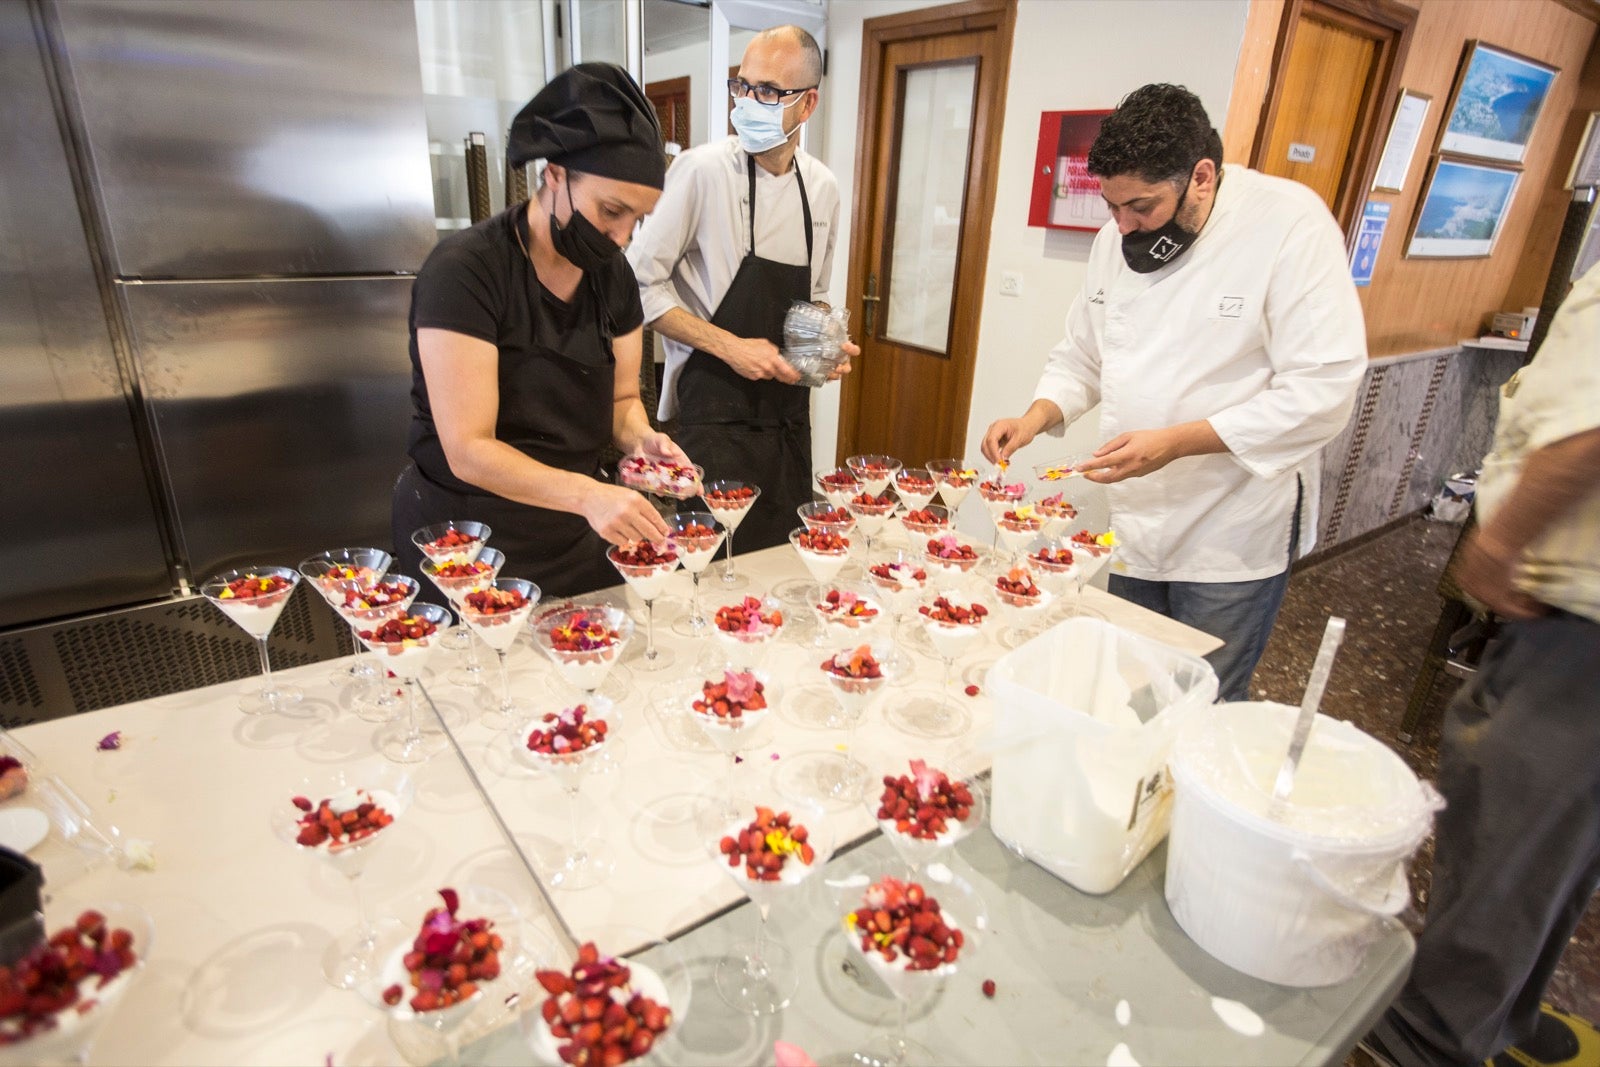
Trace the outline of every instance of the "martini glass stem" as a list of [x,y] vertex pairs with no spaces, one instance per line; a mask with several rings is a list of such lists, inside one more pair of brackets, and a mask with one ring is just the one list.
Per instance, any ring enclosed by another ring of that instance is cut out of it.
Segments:
[[729,584],[733,583],[737,577],[734,570],[733,555],[733,530],[730,528],[725,539],[726,549],[725,566],[723,571],[722,582]]
[[647,646],[644,657],[646,661],[652,662],[656,659],[658,654],[655,646],[654,635],[653,598],[644,600],[647,614]]
[[951,694],[952,676],[954,668],[954,660],[950,658],[944,658],[944,675],[942,688],[943,692],[942,706],[946,713],[953,715],[955,710]]
[[768,927],[770,903],[760,903],[758,907],[758,928],[750,956],[746,962],[747,975],[755,979],[766,979],[769,970],[764,961],[765,952],[769,934]]
[[497,650],[499,665],[501,698],[499,711],[509,717],[512,704],[510,689],[508,665],[508,650]]
[[691,625],[698,635],[699,630],[706,624],[701,614],[699,596],[700,572],[696,571],[691,574],[692,586]]
[[909,1002],[903,997],[898,997],[898,1018],[896,1031],[892,1040],[892,1051],[895,1065],[905,1065],[909,1059],[908,1029],[909,1021]]
[[575,776],[578,772],[575,767],[570,773],[573,775],[572,784],[565,787],[568,802],[569,826],[569,855],[567,861],[569,866],[575,867],[585,862],[587,858],[582,847],[583,839],[579,828],[580,798],[580,784]]
[[262,671],[261,686],[261,694],[265,701],[270,704],[274,703],[275,688],[273,683],[268,646],[268,635],[260,635],[255,638]]
[[377,937],[375,928],[366,897],[362,890],[360,875],[352,875],[349,880],[358,911],[359,935],[354,950],[358,960],[358,966],[364,972],[369,972],[373,963],[372,956]]
[[416,679],[408,676],[405,680],[407,699],[407,720],[406,733],[403,740],[404,749],[408,752],[420,741],[420,731],[417,719],[416,704]]

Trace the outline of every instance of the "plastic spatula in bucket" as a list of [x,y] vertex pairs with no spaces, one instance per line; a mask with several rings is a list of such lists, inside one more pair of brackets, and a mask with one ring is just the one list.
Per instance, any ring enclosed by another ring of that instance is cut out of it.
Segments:
[[1270,817],[1277,818],[1293,789],[1298,765],[1306,747],[1313,724],[1327,685],[1336,653],[1345,632],[1346,621],[1339,617],[1330,617],[1304,694],[1286,757],[1278,772],[1274,785]]

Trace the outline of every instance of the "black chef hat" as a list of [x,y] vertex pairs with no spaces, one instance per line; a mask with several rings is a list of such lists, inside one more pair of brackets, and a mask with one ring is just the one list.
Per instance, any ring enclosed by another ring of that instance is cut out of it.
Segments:
[[568,69],[550,81],[515,117],[508,136],[507,154],[511,165],[519,166],[541,158],[578,171],[661,189],[666,167],[660,127],[653,107],[638,85],[623,68],[610,63],[585,62]]

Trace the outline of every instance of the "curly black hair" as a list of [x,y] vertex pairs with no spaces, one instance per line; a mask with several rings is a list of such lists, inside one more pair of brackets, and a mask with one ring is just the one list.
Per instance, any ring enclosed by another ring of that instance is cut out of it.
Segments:
[[1088,155],[1087,172],[1100,178],[1132,174],[1145,182],[1171,181],[1186,184],[1197,162],[1209,157],[1220,169],[1223,155],[1220,135],[1213,127],[1198,97],[1181,85],[1148,84],[1126,95],[1113,113],[1106,117]]

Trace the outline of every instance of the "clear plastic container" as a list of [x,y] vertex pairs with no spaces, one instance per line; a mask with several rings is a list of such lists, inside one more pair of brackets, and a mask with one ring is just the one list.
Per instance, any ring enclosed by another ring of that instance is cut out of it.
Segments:
[[1003,657],[989,672],[988,685],[997,710],[993,735],[991,826],[997,837],[1084,893],[1105,894],[1117,886],[1168,833],[1172,787],[1165,761],[1182,720],[1210,705],[1217,695],[1218,679],[1205,661],[1092,618],[1070,618]]

